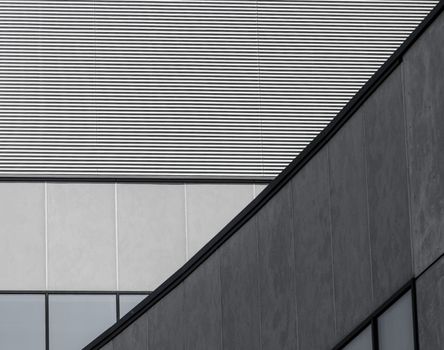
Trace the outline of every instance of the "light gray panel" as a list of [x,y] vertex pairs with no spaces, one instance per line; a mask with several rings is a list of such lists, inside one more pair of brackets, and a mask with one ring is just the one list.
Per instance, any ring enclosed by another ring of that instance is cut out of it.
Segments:
[[440,258],[439,261],[428,270],[417,280],[417,291],[416,289],[419,342],[420,350],[427,350],[444,349],[444,258]]
[[358,335],[347,345],[344,348],[344,350],[371,350],[373,349],[372,342],[372,332],[371,327],[368,327]]
[[254,184],[254,197],[257,197],[268,185],[269,184]]
[[201,248],[247,205],[253,198],[253,184],[192,184],[186,186],[187,190],[187,228],[188,246],[189,258]]
[[331,216],[332,227],[335,300],[336,305],[337,335],[341,338],[350,332],[357,324],[365,319],[370,313],[373,305],[370,244],[368,229],[367,186],[366,181],[363,134],[363,116],[362,111],[358,111],[341,129],[328,144],[330,172]]
[[220,256],[219,251],[218,250],[185,280],[184,284],[185,288],[185,302],[184,315],[186,327],[186,335],[185,350],[193,350],[222,349],[222,317],[221,294],[220,271]]
[[119,297],[119,314],[121,319],[124,316],[138,304],[144,299],[148,296],[147,295],[135,294],[120,294]]
[[52,350],[78,350],[85,346],[96,337],[116,322],[116,299],[115,295],[64,295],[49,295],[49,348]]
[[113,350],[148,350],[148,315],[149,314],[145,313],[128,327],[113,340]]
[[295,237],[296,295],[297,301],[299,350],[322,350],[334,345],[335,323],[333,283],[333,274],[331,244],[331,230],[329,192],[328,159],[327,152],[324,148],[313,158],[305,166],[292,180],[295,225],[294,230]]
[[441,158],[444,147],[444,47],[444,14],[441,14],[414,45],[408,51],[403,60],[405,79],[405,101],[408,130],[409,158],[411,195],[413,243],[415,270],[416,274],[420,273],[435,259],[444,252],[444,200],[444,163]]
[[259,250],[259,268],[261,311],[261,349],[266,350],[283,349],[295,349],[297,345],[295,279],[294,242],[292,197],[291,186],[287,185],[262,208],[258,214]]
[[393,305],[382,314],[378,319],[378,328],[379,350],[415,350],[414,341],[414,330],[412,308],[412,295],[410,291],[403,296]]
[[375,304],[380,305],[406,283],[412,276],[412,266],[408,196],[408,174],[406,160],[406,147],[401,68],[397,68],[373,94],[364,105],[367,175],[369,211],[369,225],[371,241],[373,284]]
[[190,327],[190,325],[184,325],[184,286],[182,284],[178,286],[148,311],[148,349],[163,350],[185,350],[185,332],[187,331],[185,327]]
[[260,349],[260,319],[258,261],[258,247],[257,224],[256,217],[253,217],[228,240],[221,249],[221,284],[222,288],[223,342],[224,349],[236,350],[253,349]]
[[76,290],[116,290],[116,259],[114,185],[110,184],[89,183],[49,183],[47,187],[48,207],[48,273],[49,289]]
[[118,215],[119,285],[120,290],[154,290],[185,262],[186,245],[185,236],[185,214],[184,191],[183,185],[135,184],[118,184],[117,199]]
[[41,350],[45,349],[45,295],[10,295],[2,294],[0,298],[0,349],[11,350],[25,350],[30,349]]
[[0,279],[0,289],[19,290],[38,290],[45,289],[45,210],[44,183],[15,183],[1,182],[0,187],[0,264],[1,268]]

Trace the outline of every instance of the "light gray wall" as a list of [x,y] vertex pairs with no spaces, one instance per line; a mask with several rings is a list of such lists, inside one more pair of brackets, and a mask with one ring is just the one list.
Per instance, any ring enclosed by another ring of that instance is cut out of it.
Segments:
[[[214,344],[215,349],[279,349],[322,350],[331,348],[413,277],[417,277],[444,252],[444,164],[442,156],[444,147],[444,14],[441,14],[404,56],[403,61],[365,102],[342,128],[269,202],[204,263],[213,273],[199,279],[200,288],[194,287],[194,300],[186,291],[186,284],[202,272],[194,272],[170,294],[148,311],[148,338],[156,339],[156,349],[205,348],[205,344]],[[433,350],[443,348],[444,263],[442,259],[418,278],[418,312],[421,350]],[[204,318],[195,317],[198,297],[209,288],[215,292],[215,299]],[[198,338],[184,340],[190,329],[204,329]],[[167,337],[174,329],[181,330],[174,336],[175,348]],[[214,340],[221,334],[221,344]],[[180,318],[175,315],[182,309]],[[189,324],[188,319],[198,320]]]
[[266,186],[261,184],[187,184],[111,183],[48,183],[0,182],[0,290],[153,290],[182,265],[206,243]]

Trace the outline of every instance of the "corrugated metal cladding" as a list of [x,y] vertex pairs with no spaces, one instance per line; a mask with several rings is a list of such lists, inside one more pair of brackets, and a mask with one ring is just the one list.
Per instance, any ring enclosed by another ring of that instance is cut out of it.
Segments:
[[197,177],[227,176],[242,178],[273,177],[320,131],[399,45],[438,1],[415,0],[283,1],[187,1],[71,1],[1,0],[0,9],[0,176],[22,176]]

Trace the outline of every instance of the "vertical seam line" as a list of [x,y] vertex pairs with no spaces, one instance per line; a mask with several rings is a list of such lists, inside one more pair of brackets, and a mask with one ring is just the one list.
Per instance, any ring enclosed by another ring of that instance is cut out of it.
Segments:
[[255,219],[255,227],[256,243],[257,253],[256,251],[257,259],[257,280],[258,296],[259,318],[259,348],[262,349],[262,306],[261,308],[262,302],[262,295],[260,285],[260,272],[259,274],[260,269],[259,238],[259,223],[257,217]]
[[334,325],[335,335],[337,334],[337,325],[336,304],[335,280],[334,263],[334,256],[333,241],[332,218],[332,211],[331,190],[332,186],[331,185],[331,180],[330,171],[331,173],[330,164],[330,147],[327,143],[326,147],[327,159],[327,166],[328,188],[329,211],[330,245],[331,260],[332,280],[333,304],[334,321]]
[[400,67],[401,73],[401,86],[402,94],[401,92],[402,100],[403,116],[404,128],[405,150],[406,167],[405,171],[407,172],[407,195],[409,219],[409,234],[410,242],[411,258],[411,262],[412,274],[415,275],[416,274],[415,267],[416,263],[414,247],[413,232],[412,202],[411,187],[411,172],[409,152],[409,140],[408,125],[406,107],[405,74],[404,59]]
[[188,215],[187,196],[187,185],[188,184],[184,183],[184,210],[185,230],[185,257],[187,262],[189,258],[189,246],[188,227]]
[[48,289],[49,284],[48,271],[48,205],[47,186],[47,182],[45,182],[44,185],[44,224],[45,244],[45,287],[47,291]]
[[116,271],[116,290],[119,290],[119,254],[118,233],[118,198],[117,183],[115,183],[114,186],[114,206],[115,226],[115,251]]
[[224,327],[223,308],[222,289],[223,291],[222,282],[221,272],[222,258],[222,252],[220,249],[217,256],[219,261],[219,270],[218,268],[219,273],[220,293],[219,293],[221,316],[221,331],[220,336],[221,350],[225,349],[224,348],[223,333]]
[[298,305],[298,301],[296,284],[297,286],[296,277],[296,241],[295,237],[296,233],[296,227],[294,207],[294,194],[293,181],[290,184],[290,196],[291,200],[290,207],[292,218],[291,217],[292,223],[292,232],[291,237],[292,235],[293,255],[293,264],[294,268],[292,272],[293,278],[293,286],[294,292],[295,314],[296,340],[296,346],[298,350],[300,348],[299,341],[299,328]]
[[366,133],[366,126],[367,114],[365,109],[363,109],[363,116],[362,120],[363,120],[362,126],[363,144],[364,168],[365,173],[366,199],[366,204],[367,226],[367,232],[369,247],[370,268],[371,288],[372,301],[375,302],[374,287],[375,289],[374,282],[373,272],[372,249],[371,239],[370,220],[370,212],[369,197],[368,174],[367,144]]

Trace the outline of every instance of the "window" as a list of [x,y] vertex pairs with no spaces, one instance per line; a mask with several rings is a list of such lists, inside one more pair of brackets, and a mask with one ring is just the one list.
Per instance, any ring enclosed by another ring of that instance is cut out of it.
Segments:
[[394,304],[383,313],[378,319],[379,350],[414,350],[414,332],[412,306],[412,300],[411,291],[409,291]]
[[335,347],[334,350],[415,350],[415,323],[413,309],[413,281],[396,293],[390,300],[377,310],[348,336]]
[[119,297],[119,302],[120,308],[119,313],[121,319],[124,315],[125,315],[148,295],[132,294],[121,294]]
[[371,326],[368,326],[368,327],[354,338],[349,344],[344,347],[344,350],[372,350],[373,348],[372,339],[372,335]]
[[72,295],[63,294],[59,295],[49,295],[49,348],[52,350],[77,350],[88,344],[92,340],[99,334],[116,322],[116,299],[115,295]]
[[45,349],[45,295],[5,294],[0,294],[0,349],[17,350],[25,350],[30,349],[41,350]]

